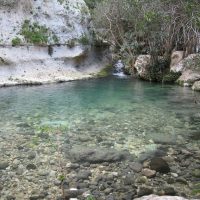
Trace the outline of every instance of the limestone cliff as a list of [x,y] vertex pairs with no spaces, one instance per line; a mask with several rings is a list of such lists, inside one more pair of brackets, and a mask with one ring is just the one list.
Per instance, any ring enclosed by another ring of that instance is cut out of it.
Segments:
[[[39,83],[59,81],[64,81],[89,77],[100,70],[103,65],[101,59],[94,51],[89,45],[91,39],[88,27],[90,24],[90,16],[88,8],[83,0],[4,0],[0,0],[0,22],[1,26],[0,33],[0,85],[8,85],[30,83]],[[94,60],[96,54],[97,60]]]

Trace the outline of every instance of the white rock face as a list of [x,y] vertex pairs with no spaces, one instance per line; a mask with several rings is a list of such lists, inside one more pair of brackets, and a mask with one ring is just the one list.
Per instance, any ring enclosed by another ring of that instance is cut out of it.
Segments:
[[79,38],[83,35],[88,34],[88,29],[87,29],[90,18],[89,11],[84,1],[82,0],[8,0],[0,0],[0,22],[1,26],[0,33],[0,43],[9,45],[16,36],[19,37],[23,40],[23,43],[27,43],[26,42],[21,34],[22,27],[25,21],[28,20],[32,23],[37,23],[38,25],[47,27],[51,33],[55,34],[61,44],[66,44],[69,40]]
[[[101,56],[91,48],[80,44],[80,38],[85,37],[89,38],[89,32],[88,28],[90,21],[90,14],[84,0],[4,0],[0,0],[0,22],[1,26],[0,33],[0,86],[6,86],[22,84],[38,84],[73,80],[85,78],[88,78],[99,72],[105,65],[102,52],[100,52]],[[29,27],[35,24],[40,27],[45,27],[48,31],[48,41],[39,45],[28,40],[23,32],[23,25],[28,22]],[[12,39],[20,38],[20,44],[15,47],[12,46]],[[72,40],[76,42],[71,43]]]
[[39,84],[55,82],[61,82],[73,80],[89,78],[93,76],[101,70],[105,66],[106,62],[99,54],[103,53],[93,49],[85,49],[81,46],[77,46],[73,48],[69,48],[66,46],[53,47],[53,52],[52,56],[48,55],[48,47],[31,47],[14,47],[0,48],[0,86],[7,86],[23,84]]

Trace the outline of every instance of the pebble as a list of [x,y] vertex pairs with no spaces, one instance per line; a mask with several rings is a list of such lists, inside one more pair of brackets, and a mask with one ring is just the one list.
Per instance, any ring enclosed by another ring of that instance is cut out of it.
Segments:
[[151,170],[151,169],[146,168],[142,170],[142,174],[145,176],[149,178],[155,177],[156,175],[156,171],[155,170]]
[[171,173],[172,176],[176,178],[178,177],[178,174],[176,173]]
[[33,160],[36,156],[36,152],[35,152],[31,151],[33,152],[28,152],[28,158],[29,160]]
[[152,194],[153,192],[153,188],[145,186],[142,186],[138,188],[137,193],[137,194],[139,197]]
[[28,164],[26,167],[26,169],[31,170],[35,170],[37,168],[36,165],[32,164]]
[[87,170],[83,171],[78,172],[77,177],[79,179],[88,179],[89,177],[90,175],[91,177],[91,171]]
[[0,161],[0,170],[5,170],[9,165],[10,164],[6,161]]

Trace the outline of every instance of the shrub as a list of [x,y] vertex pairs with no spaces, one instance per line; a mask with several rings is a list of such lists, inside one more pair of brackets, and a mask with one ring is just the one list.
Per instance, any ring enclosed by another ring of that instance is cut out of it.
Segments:
[[105,0],[96,4],[93,10],[93,18],[95,31],[99,38],[101,38],[109,43],[114,51],[120,55],[122,59],[134,60],[139,54],[150,54],[153,66],[157,62],[160,56],[165,57],[169,62],[171,53],[174,49],[186,51],[186,54],[195,53],[199,41],[200,23],[200,13],[199,15],[200,4],[198,0],[176,0],[178,1],[170,0],[151,0],[153,1],[145,0],[140,1],[138,0]]
[[59,3],[62,4],[64,3],[64,0],[58,0]]
[[13,39],[12,40],[12,46],[17,46],[21,44],[21,39],[17,37]]
[[29,20],[25,20],[23,25],[22,27],[21,34],[23,35],[27,42],[29,42],[35,44],[47,44],[48,42],[49,33],[48,29],[44,26],[41,26],[36,23],[31,24]]
[[70,49],[71,48],[75,47],[76,43],[75,44],[75,40],[71,39],[73,40],[69,40],[67,43],[67,45]]
[[90,9],[94,9],[97,3],[102,2],[102,0],[85,0],[86,3],[89,8]]
[[82,35],[80,39],[79,38],[79,42],[83,45],[88,45],[90,42],[89,38],[85,35]]

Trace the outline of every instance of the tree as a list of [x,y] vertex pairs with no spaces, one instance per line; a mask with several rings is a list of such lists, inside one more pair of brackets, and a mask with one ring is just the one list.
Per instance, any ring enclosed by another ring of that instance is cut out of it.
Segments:
[[98,36],[110,43],[121,57],[129,63],[132,63],[138,54],[150,54],[152,59],[152,65],[158,62],[160,56],[164,57],[164,59],[169,60],[172,50],[184,50],[188,54],[196,52],[196,48],[199,42],[200,22],[200,4],[198,0],[150,0],[104,0],[96,5],[93,14],[94,24]]

